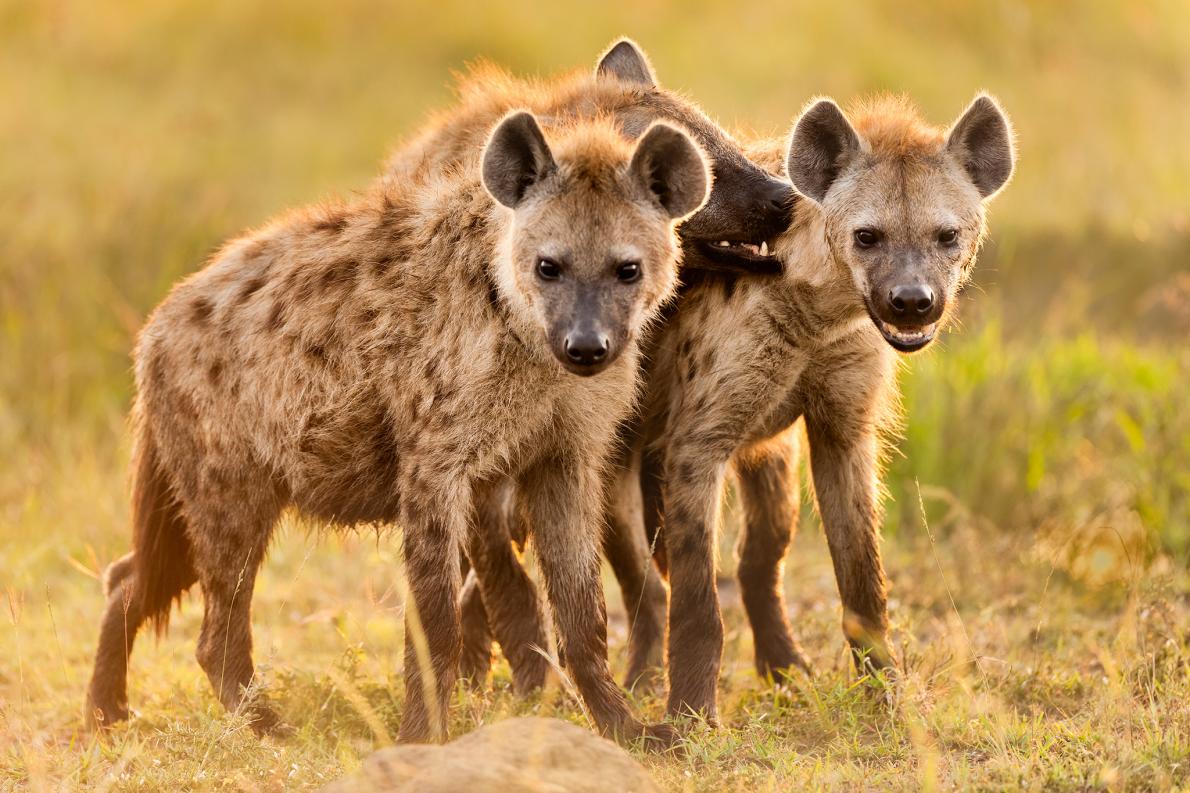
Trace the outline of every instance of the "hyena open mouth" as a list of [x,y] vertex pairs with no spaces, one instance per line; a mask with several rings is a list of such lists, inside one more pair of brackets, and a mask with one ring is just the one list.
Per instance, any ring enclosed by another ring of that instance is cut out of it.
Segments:
[[704,256],[712,261],[738,268],[742,263],[752,269],[760,264],[762,270],[772,267],[776,272],[780,267],[780,262],[775,256],[770,254],[770,240],[750,241],[733,241],[729,240],[701,241],[696,241]]
[[895,349],[901,352],[914,352],[925,347],[933,340],[938,326],[937,322],[918,327],[899,327],[880,319],[872,313],[871,318],[887,342]]

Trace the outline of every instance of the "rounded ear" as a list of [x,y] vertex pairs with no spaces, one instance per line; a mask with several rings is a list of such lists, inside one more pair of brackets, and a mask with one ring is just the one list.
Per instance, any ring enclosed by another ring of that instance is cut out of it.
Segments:
[[859,137],[836,103],[829,99],[820,99],[801,114],[793,129],[787,156],[787,172],[795,188],[804,195],[821,204],[830,187],[850,160],[860,149]]
[[652,124],[639,140],[628,169],[649,189],[672,219],[684,217],[699,209],[709,197],[711,176],[706,158],[701,149],[686,133],[666,123],[659,122]]
[[596,69],[596,78],[611,78],[655,88],[657,82],[647,58],[642,49],[630,39],[622,38],[615,42],[599,60]]
[[986,200],[1000,190],[1012,175],[1015,157],[1012,130],[1008,118],[993,98],[986,94],[980,94],[948,132],[946,147],[965,169],[973,183]]
[[556,167],[552,154],[535,117],[527,111],[514,111],[505,117],[494,129],[484,149],[482,161],[482,179],[485,187],[495,200],[506,207],[513,208],[519,205],[528,189],[552,172]]

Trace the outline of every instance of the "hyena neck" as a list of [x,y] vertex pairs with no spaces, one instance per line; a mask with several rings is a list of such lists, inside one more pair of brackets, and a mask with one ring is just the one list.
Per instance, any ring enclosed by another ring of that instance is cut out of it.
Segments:
[[862,297],[857,291],[849,272],[833,255],[827,240],[825,218],[818,206],[809,201],[801,201],[798,207],[794,224],[779,242],[777,250],[784,263],[784,277],[772,287],[774,308],[779,316],[785,316],[787,328],[798,328],[815,343],[828,343],[851,332],[868,320]]

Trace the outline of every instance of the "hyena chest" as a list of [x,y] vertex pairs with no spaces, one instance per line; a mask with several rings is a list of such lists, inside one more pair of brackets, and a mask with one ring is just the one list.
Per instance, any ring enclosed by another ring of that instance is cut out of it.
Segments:
[[560,404],[565,400],[564,373],[531,358],[510,341],[489,349],[475,363],[450,369],[448,376],[428,377],[402,399],[395,413],[402,417],[396,428],[403,459],[398,470],[401,485],[423,487],[428,477],[475,481],[517,469],[529,446],[540,443],[554,425]]
[[344,524],[396,521],[399,516],[403,497],[416,490],[419,494],[455,492],[462,483],[487,478],[517,468],[527,448],[547,437],[563,396],[558,374],[501,343],[477,350],[458,349],[458,354],[397,358],[376,366],[373,376],[355,386],[328,388],[325,399],[317,399],[295,426],[289,482],[293,501],[301,510]]
[[755,419],[751,425],[747,440],[753,442],[764,440],[783,432],[801,418],[814,399],[823,396],[813,391],[832,379],[831,370],[837,367],[836,348],[849,344],[854,334],[856,320],[840,322],[817,317],[808,310],[802,313],[807,318],[798,324],[771,325],[779,330],[756,342],[757,349],[767,346],[770,350],[769,359],[772,363],[763,387],[757,392]]
[[810,357],[799,351],[790,351],[784,361],[781,370],[757,396],[755,413],[744,440],[749,443],[765,440],[783,432],[801,416],[805,408],[805,395],[803,389],[806,368]]

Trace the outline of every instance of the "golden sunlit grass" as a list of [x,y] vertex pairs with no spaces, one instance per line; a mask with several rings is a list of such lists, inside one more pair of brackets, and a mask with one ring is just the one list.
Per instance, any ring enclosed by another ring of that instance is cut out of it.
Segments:
[[[1011,787],[1169,789],[1190,779],[1190,649],[1187,645],[1186,571],[1162,554],[1148,563],[1116,554],[1088,586],[1060,555],[1019,534],[992,534],[953,515],[948,524],[904,532],[888,549],[897,654],[906,672],[894,686],[854,679],[842,644],[833,578],[819,527],[807,519],[790,558],[786,579],[792,619],[818,671],[773,688],[752,672],[750,638],[730,577],[722,585],[728,631],[721,699],[724,730],[694,729],[683,758],[643,758],[660,783],[678,790],[783,790],[803,784],[892,788]],[[13,574],[5,599],[1,782],[36,789],[167,789],[221,787],[249,790],[315,786],[357,766],[361,756],[395,736],[402,706],[400,566],[394,536],[328,537],[288,520],[259,582],[254,611],[257,653],[265,688],[297,733],[284,741],[258,740],[242,719],[222,713],[192,655],[201,610],[191,597],[163,641],[142,637],[132,663],[131,698],[139,716],[100,741],[81,731],[80,713],[101,600],[94,559],[123,546],[118,454],[27,468],[26,478],[73,532],[50,525],[44,507],[27,503],[20,523],[0,526],[8,537],[22,536],[19,555],[6,548],[3,568]],[[585,723],[577,704],[557,685],[528,702],[513,698],[507,666],[497,666],[494,692],[457,693],[453,734],[511,715],[546,714]],[[624,646],[623,608],[613,602],[612,643]],[[658,718],[664,703],[644,696],[639,707]]]
[[[820,531],[808,509],[785,577],[794,624],[819,672],[773,687],[753,675],[749,635],[731,585],[733,521],[722,539],[727,649],[721,687],[722,730],[694,729],[682,758],[645,758],[657,781],[676,790],[899,789],[1186,789],[1190,779],[1190,401],[1186,386],[1190,363],[1190,101],[1190,11],[1184,3],[768,3],[478,4],[447,0],[426,7],[366,2],[97,2],[0,0],[0,494],[0,789],[280,789],[318,787],[395,735],[403,703],[399,535],[333,537],[291,519],[279,536],[257,588],[253,621],[263,684],[298,733],[287,741],[258,741],[240,718],[222,713],[193,657],[200,604],[192,597],[165,640],[140,639],[129,682],[137,717],[101,742],[81,731],[81,709],[102,603],[98,571],[129,548],[125,476],[131,339],[150,308],[225,239],[285,208],[366,185],[389,147],[449,99],[448,72],[483,54],[523,74],[586,67],[614,36],[634,35],[650,53],[663,83],[687,89],[724,123],[780,132],[810,96],[905,90],[940,124],[954,117],[979,88],[1000,96],[1021,138],[1018,176],[992,207],[992,236],[955,330],[902,371],[907,427],[890,465],[886,548],[902,677],[894,686],[852,678],[840,639],[838,599]],[[517,702],[502,664],[492,693],[458,692],[453,733],[512,714],[548,714],[586,723],[563,687]],[[624,646],[623,612],[611,587],[614,653]],[[659,718],[662,702],[643,696],[638,707]]]

